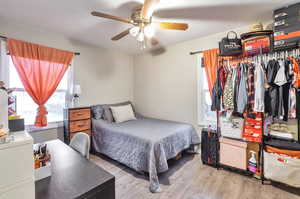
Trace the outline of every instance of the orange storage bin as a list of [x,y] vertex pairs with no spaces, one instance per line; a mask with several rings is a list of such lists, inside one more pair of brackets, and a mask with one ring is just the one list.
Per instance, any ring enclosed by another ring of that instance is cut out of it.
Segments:
[[266,146],[266,152],[271,153],[275,153],[281,155],[285,155],[296,158],[300,159],[300,151],[296,151],[292,150],[281,149],[269,146]]
[[246,117],[245,122],[243,134],[243,139],[247,141],[261,143],[262,141],[262,131],[263,125],[262,118],[260,113],[255,113],[256,118],[255,119],[253,118]]

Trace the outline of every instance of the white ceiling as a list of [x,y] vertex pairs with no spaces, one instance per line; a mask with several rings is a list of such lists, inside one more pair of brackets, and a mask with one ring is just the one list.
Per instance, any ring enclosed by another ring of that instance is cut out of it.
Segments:
[[[100,46],[106,48],[112,48],[119,49],[131,54],[136,54],[140,52],[137,43],[131,36],[127,36],[119,41],[111,41],[110,38],[129,27],[131,25],[115,21],[94,17],[90,15],[90,11],[99,11],[118,16],[125,17],[129,17],[133,9],[144,1],[142,0],[60,0],[0,0],[0,18],[15,21],[36,27],[63,34],[69,38],[91,44]],[[158,10],[154,14],[154,19],[160,21],[167,21],[184,22],[189,23],[189,29],[185,31],[157,30],[156,37],[162,44],[168,45],[215,33],[249,24],[258,21],[264,21],[272,19],[272,10],[292,3],[299,2],[299,0],[161,0]]]

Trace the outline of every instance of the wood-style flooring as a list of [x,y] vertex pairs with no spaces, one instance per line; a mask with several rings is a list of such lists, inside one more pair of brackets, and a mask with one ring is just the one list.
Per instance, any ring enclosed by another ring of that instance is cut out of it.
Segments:
[[184,154],[180,160],[171,160],[169,164],[169,170],[165,173],[159,175],[160,182],[163,193],[150,193],[148,188],[149,184],[147,177],[137,173],[123,165],[102,155],[99,157],[94,155],[90,156],[92,161],[112,174],[116,177],[116,199],[296,199],[300,198],[300,192],[294,194],[270,185],[262,185],[261,181],[233,172],[225,170],[220,170],[201,164],[200,155],[194,155]]

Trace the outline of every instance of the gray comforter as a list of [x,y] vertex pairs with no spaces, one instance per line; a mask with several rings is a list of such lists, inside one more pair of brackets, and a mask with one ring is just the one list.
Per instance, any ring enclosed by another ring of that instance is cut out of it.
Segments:
[[175,157],[180,152],[200,143],[199,138],[194,128],[188,124],[149,118],[143,118],[141,119],[120,123],[109,123],[103,120],[99,120],[93,119],[92,123],[93,125],[93,147],[98,152],[104,154],[117,161],[124,164],[137,171],[142,171],[149,172],[150,182],[150,192],[159,192],[160,190],[158,178],[158,173],[164,172],[168,170],[167,160]]

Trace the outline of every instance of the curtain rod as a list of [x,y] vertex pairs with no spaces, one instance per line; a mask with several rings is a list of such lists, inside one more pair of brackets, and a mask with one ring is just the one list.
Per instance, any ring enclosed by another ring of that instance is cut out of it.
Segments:
[[193,55],[203,53],[203,51],[193,51],[195,52],[190,52],[190,55]]
[[[0,35],[0,39],[1,38],[6,40],[7,38],[7,37]],[[74,55],[80,55],[80,53],[78,52],[74,52]]]

